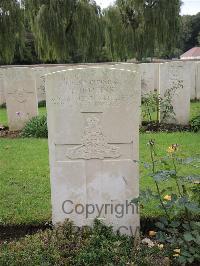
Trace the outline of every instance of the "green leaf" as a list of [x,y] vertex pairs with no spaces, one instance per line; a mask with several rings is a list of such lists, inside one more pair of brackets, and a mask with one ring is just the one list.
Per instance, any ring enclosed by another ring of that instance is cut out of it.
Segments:
[[194,238],[190,232],[185,232],[187,233],[183,233],[185,234],[183,235],[185,240],[188,242],[195,240],[194,239]]
[[188,203],[185,205],[187,209],[191,212],[199,214],[200,213],[200,209],[198,205],[199,204],[193,203]]
[[167,241],[167,237],[165,233],[160,231],[158,231],[156,235],[156,238],[158,241],[163,243]]
[[172,221],[170,224],[171,227],[175,228],[179,227],[181,223],[177,221]]
[[164,230],[165,229],[165,225],[163,223],[159,222],[158,222],[155,224],[159,229]]
[[161,217],[160,220],[160,222],[164,224],[164,225],[168,225],[168,221],[166,217]]
[[159,171],[154,174],[151,175],[155,181],[159,182],[160,181],[165,181],[169,179],[170,177],[174,177],[176,174],[177,173],[173,170],[167,171],[169,170],[162,170],[164,171]]

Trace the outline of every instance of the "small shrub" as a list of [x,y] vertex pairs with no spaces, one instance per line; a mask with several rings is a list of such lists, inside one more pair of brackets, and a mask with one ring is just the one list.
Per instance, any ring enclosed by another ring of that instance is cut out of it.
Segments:
[[29,121],[27,123],[22,131],[21,136],[24,137],[28,137],[43,138],[47,138],[48,136],[47,119],[46,115],[42,115],[44,116],[38,116],[33,118]]
[[195,117],[191,120],[190,125],[191,123],[191,130],[195,132],[196,132],[200,131],[200,115],[199,115]]
[[94,224],[93,228],[87,226],[80,228],[75,227],[71,222],[67,221],[62,225],[57,226],[54,230],[49,229],[37,233],[33,235],[22,238],[16,242],[2,243],[0,246],[0,265],[13,265],[11,266],[26,265],[32,266],[39,265],[52,265],[62,266],[66,265],[75,266],[80,266],[127,265],[159,265],[165,265],[162,262],[166,254],[157,247],[156,246],[151,248],[145,245],[141,245],[139,249],[133,249],[133,239],[130,237],[121,235],[113,232],[112,228],[107,226],[96,220]]
[[[200,260],[200,256],[199,252],[200,248],[200,226],[199,219],[200,207],[199,192],[200,176],[190,172],[183,175],[182,168],[183,165],[192,166],[195,168],[199,168],[199,158],[183,158],[178,144],[172,144],[167,150],[167,155],[161,158],[158,154],[154,140],[150,140],[148,144],[150,151],[151,163],[145,163],[146,167],[150,169],[149,177],[151,177],[155,184],[156,192],[150,188],[140,192],[140,198],[132,200],[135,204],[139,202],[143,206],[153,200],[157,202],[158,208],[162,208],[164,216],[160,218],[158,222],[155,224],[158,229],[155,233],[155,237],[157,241],[165,245],[170,245],[171,250],[168,255],[175,263],[179,263],[181,265],[199,265]],[[167,186],[168,181],[174,181],[174,186]]]
[[151,122],[154,120],[153,117],[155,112],[156,114],[156,121],[159,122],[159,110],[160,98],[157,92],[151,92],[147,94],[145,94],[142,98],[142,105],[143,103],[142,114],[143,120],[147,119],[150,123]]
[[41,107],[46,107],[46,101],[44,99],[42,102],[41,100],[38,104],[39,109]]
[[6,103],[4,103],[0,105],[0,108],[5,109],[6,107]]

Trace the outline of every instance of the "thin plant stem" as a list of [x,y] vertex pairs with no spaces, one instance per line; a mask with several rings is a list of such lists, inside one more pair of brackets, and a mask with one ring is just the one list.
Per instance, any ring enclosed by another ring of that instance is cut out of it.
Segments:
[[[175,161],[175,158],[172,153],[172,160],[175,172],[176,172],[176,176],[175,179],[178,189],[179,193],[181,197],[186,196],[187,196],[186,192],[185,194],[183,189],[183,192],[184,194],[181,193],[181,191],[179,183],[177,179],[177,169]],[[186,218],[190,229],[191,231],[190,217],[189,213],[185,205],[184,207],[186,215]]]
[[176,174],[175,181],[177,185],[178,191],[181,197],[183,196],[181,192],[180,186],[177,178],[177,169],[174,156],[172,154],[172,160],[174,168]]
[[[165,212],[167,217],[168,217],[169,220],[170,218],[166,208],[163,203],[161,193],[159,187],[158,182],[154,180],[154,181],[156,185],[157,190],[159,197],[160,202]],[[152,171],[154,175],[155,173],[155,165],[154,154],[154,150],[151,144],[150,145],[150,151],[152,163]]]

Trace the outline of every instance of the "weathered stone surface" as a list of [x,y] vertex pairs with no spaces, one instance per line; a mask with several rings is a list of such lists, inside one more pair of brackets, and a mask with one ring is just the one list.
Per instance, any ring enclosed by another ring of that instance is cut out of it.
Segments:
[[47,110],[48,114],[49,146],[53,216],[53,223],[63,222],[66,218],[70,218],[78,226],[91,225],[96,216],[107,224],[113,225],[115,230],[119,229],[122,233],[129,234],[134,233],[139,226],[139,215],[136,206],[128,205],[131,199],[139,195],[139,180],[138,165],[132,161],[139,159],[139,112],[141,88],[139,74],[129,70],[118,70],[114,68],[98,67],[90,67],[84,68],[80,68],[63,71],[46,75]]
[[0,67],[0,105],[4,104],[6,102],[4,88],[4,69],[1,69]]
[[[115,64],[114,67],[115,68],[123,70],[129,70],[138,72],[139,77],[140,81],[140,85],[142,81],[141,80],[141,67],[140,67],[141,65],[140,64],[130,63],[121,63],[119,64]],[[141,102],[140,104],[139,114],[140,118],[140,126],[142,123],[142,117],[141,112],[142,114],[141,106]],[[133,86],[135,85],[133,84],[132,84]],[[107,66],[108,68],[108,65]]]
[[161,108],[161,112],[160,117],[161,121],[169,123],[184,124],[182,125],[188,124],[189,120],[190,110],[190,79],[188,78],[187,65],[182,62],[170,62],[168,63],[160,64],[160,83],[159,92],[162,98],[169,94],[170,94],[172,99],[171,103],[173,107],[175,115],[173,117],[172,112],[167,112],[172,116],[163,121],[164,109],[165,108]]
[[24,127],[25,123],[33,117],[38,115],[37,98],[35,82],[35,77],[34,79],[33,71],[29,68],[13,68],[6,69],[5,74],[5,89],[7,110],[9,127],[10,131],[15,131],[20,130]]
[[196,79],[197,63],[194,61],[185,61],[184,64],[187,68],[187,76],[189,80],[190,88],[190,99],[193,100],[196,98]]
[[59,66],[51,65],[53,66],[36,67],[32,68],[34,73],[36,82],[36,86],[38,102],[45,101],[46,101],[45,83],[45,74],[51,73],[63,70],[67,70],[69,68],[74,68],[78,66],[76,64],[71,66],[72,65],[65,65],[61,66],[57,65]]
[[45,74],[49,73],[48,72],[48,68],[42,67],[37,67],[33,69],[35,77],[36,82],[36,86],[38,102],[44,101],[46,100],[45,85]]
[[143,95],[148,94],[157,90],[158,90],[159,81],[158,83],[159,76],[159,64],[153,63],[142,63],[144,64],[140,64],[141,72],[141,77],[142,83],[141,88],[142,96],[145,96]]
[[199,62],[197,63],[196,64],[196,99],[200,100],[200,62]]

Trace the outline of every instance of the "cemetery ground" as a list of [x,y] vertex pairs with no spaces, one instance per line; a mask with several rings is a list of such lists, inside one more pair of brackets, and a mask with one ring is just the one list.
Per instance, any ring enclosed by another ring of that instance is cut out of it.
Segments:
[[[22,138],[18,137],[13,139],[7,138],[1,138],[0,143],[0,214],[0,235],[3,241],[18,238],[28,233],[49,227],[51,219],[50,186],[48,156],[48,146],[47,139]],[[92,256],[99,254],[100,265],[104,265],[109,261],[117,263],[112,265],[123,265],[134,257],[134,262],[144,263],[139,265],[164,265],[169,265],[166,250],[156,247],[152,249],[145,248],[137,252],[136,257],[134,254],[130,255],[130,249],[133,244],[130,239],[116,236],[108,229],[97,223],[92,232],[88,231],[74,232],[69,222],[64,227],[60,228],[53,232],[48,229],[42,234],[37,234],[23,239],[16,243],[15,240],[8,249],[7,243],[0,251],[0,255],[2,255],[2,263],[10,263],[10,265],[42,265],[42,261],[49,262],[45,265],[55,265],[60,258],[60,252],[56,238],[54,234],[58,234],[62,245],[66,246],[64,253],[61,257],[68,258],[67,264],[58,264],[61,265],[93,265],[97,258]],[[170,145],[177,143],[180,147],[180,153],[183,158],[195,158],[200,156],[200,137],[199,133],[186,132],[160,133],[140,133],[140,160],[143,162],[150,162],[150,157],[149,148],[147,144],[151,138],[156,144],[157,156],[162,157],[167,156],[167,150]],[[153,223],[163,212],[156,202],[152,201],[141,208],[141,221],[143,232],[146,233],[150,230],[155,230]],[[152,171],[142,163],[140,165],[140,189],[152,188],[156,190],[155,185],[148,173]],[[192,175],[199,175],[199,168],[192,167],[190,164],[186,164],[181,167],[180,175],[188,173]],[[191,104],[191,119],[199,114],[200,107],[200,102],[195,102]],[[6,109],[0,109],[0,118],[1,124],[7,125]],[[166,181],[160,186],[163,188],[170,186],[175,187],[175,182],[170,182]],[[45,107],[40,107],[39,110],[40,115],[46,112]],[[25,264],[20,264],[22,258],[26,258]],[[101,250],[96,241],[103,243]],[[44,241],[48,246],[44,252]],[[108,251],[109,245],[113,251]],[[65,239],[61,237],[62,233]],[[35,250],[43,250],[38,252]],[[169,194],[166,190],[166,195]]]
[[[9,139],[5,138],[1,140],[1,152],[0,156],[1,166],[0,164],[1,180],[0,192],[1,198],[1,208],[0,225],[18,225],[23,224],[30,225],[34,225],[44,224],[51,221],[50,191],[49,176],[48,153],[48,144],[46,139],[24,139],[20,138],[14,139]],[[148,134],[144,133],[140,135],[140,159],[145,162],[150,162],[150,157],[147,144],[150,139],[154,139],[158,146],[158,152],[160,156],[165,156],[168,148],[172,143],[178,143],[181,147],[182,153],[187,157],[195,157],[199,155],[200,147],[199,134],[187,132],[189,133],[150,133]],[[161,209],[156,208],[153,202],[146,206],[141,211],[141,216],[148,218],[152,218],[162,214]],[[141,165],[140,168],[140,174],[141,178],[140,183],[142,189],[155,186],[151,179],[147,176],[150,170]],[[198,174],[199,169],[192,169],[187,165],[182,168],[182,174],[192,171],[193,174]],[[163,187],[165,187],[167,183],[163,183]]]
[[[0,156],[0,170],[1,176],[0,183],[1,206],[0,225],[18,225],[22,224],[31,225],[38,225],[50,222],[51,218],[50,193],[48,156],[48,143],[46,139],[24,138],[17,138],[13,139],[7,138],[1,138],[0,143],[0,147],[1,151]],[[200,137],[198,133],[187,132],[161,133],[149,133],[140,134],[140,185],[141,189],[155,186],[152,180],[147,176],[151,169],[146,169],[143,164],[150,161],[150,154],[147,144],[150,139],[154,139],[157,146],[157,150],[160,157],[166,156],[167,148],[172,144],[176,143],[180,145],[181,155],[186,158],[199,156],[200,146]],[[141,211],[142,217],[155,217],[161,214],[161,210],[155,207],[153,202],[146,206]],[[193,102],[191,105],[191,118],[197,116],[200,111],[200,102]],[[5,108],[0,108],[0,120],[2,125],[7,125],[7,117]],[[194,174],[198,174],[199,168],[193,168],[191,170],[189,165],[185,165],[181,168],[182,174],[192,171]],[[46,113],[46,107],[39,107],[39,116]]]

